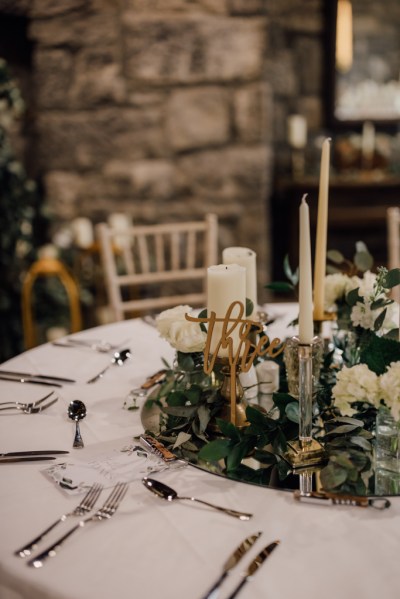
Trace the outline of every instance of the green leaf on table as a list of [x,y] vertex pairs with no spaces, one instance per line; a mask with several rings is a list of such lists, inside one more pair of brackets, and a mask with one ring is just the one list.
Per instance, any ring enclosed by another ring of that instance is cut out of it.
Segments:
[[239,441],[240,437],[240,435],[238,429],[231,423],[225,420],[218,418],[217,417],[216,422],[221,432],[224,436],[229,438],[235,441]]
[[299,403],[296,401],[292,401],[291,403],[287,404],[285,409],[285,413],[288,419],[293,422],[298,423],[299,421]]
[[364,450],[369,452],[372,451],[372,446],[370,442],[366,439],[362,437],[358,436],[351,436],[350,439],[351,443],[356,446],[359,447]]
[[200,433],[204,433],[210,420],[210,412],[209,408],[205,405],[200,405],[197,412],[199,423]]
[[188,419],[194,416],[197,411],[197,407],[193,406],[168,406],[163,408],[163,412],[169,415]]
[[335,489],[341,485],[346,481],[347,477],[347,470],[334,463],[330,463],[320,471],[320,480],[322,484],[323,489],[327,491]]
[[[374,329],[375,331],[379,331],[381,329],[386,316],[387,310],[386,308],[385,308],[374,321]],[[371,306],[372,310],[373,309],[372,306]]]
[[232,441],[229,439],[217,439],[203,446],[200,450],[199,454],[199,458],[203,460],[212,462],[216,462],[224,458],[229,454]]
[[191,435],[185,432],[181,431],[178,435],[173,446],[173,449],[175,449],[185,443],[191,439]]

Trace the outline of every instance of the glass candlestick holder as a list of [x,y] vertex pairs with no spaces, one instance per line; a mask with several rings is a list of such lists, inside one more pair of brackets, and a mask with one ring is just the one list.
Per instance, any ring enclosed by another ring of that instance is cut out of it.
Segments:
[[[284,352],[284,363],[285,363],[289,394],[297,399],[299,396],[299,349],[300,345],[298,336],[294,336],[286,341]],[[323,359],[324,342],[319,336],[314,337],[310,346],[311,348],[312,368],[311,372],[312,380],[312,391],[314,395],[316,390],[316,386],[318,382]]]
[[293,337],[286,345],[284,357],[287,370],[289,389],[292,387],[291,395],[298,398],[299,404],[299,431],[298,440],[288,442],[286,451],[282,457],[294,468],[303,468],[316,465],[324,461],[325,456],[323,448],[320,443],[312,438],[312,427],[313,397],[319,376],[323,354],[323,341],[318,337],[314,338],[311,344],[302,344],[297,337]]

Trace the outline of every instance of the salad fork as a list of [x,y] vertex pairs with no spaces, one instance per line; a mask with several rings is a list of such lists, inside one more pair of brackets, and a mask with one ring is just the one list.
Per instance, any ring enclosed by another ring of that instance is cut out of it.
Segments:
[[45,536],[59,524],[65,521],[68,517],[77,516],[81,517],[92,510],[103,488],[102,484],[95,483],[90,488],[80,503],[70,512],[64,514],[52,524],[31,541],[21,548],[14,552],[19,557],[24,558],[31,555]]
[[128,483],[117,483],[103,506],[99,509],[91,516],[82,520],[49,547],[37,556],[32,558],[27,562],[29,566],[39,568],[43,566],[46,560],[50,557],[54,557],[57,555],[60,548],[69,537],[77,530],[84,527],[87,523],[95,521],[101,521],[109,519],[114,515],[118,508],[128,489]]
[[28,413],[36,413],[41,411],[54,404],[58,400],[58,396],[52,401],[45,405],[42,405],[44,401],[53,395],[54,391],[50,393],[37,401],[27,403],[25,402],[12,401],[6,402],[2,402],[0,409],[1,411],[6,410],[14,409]]

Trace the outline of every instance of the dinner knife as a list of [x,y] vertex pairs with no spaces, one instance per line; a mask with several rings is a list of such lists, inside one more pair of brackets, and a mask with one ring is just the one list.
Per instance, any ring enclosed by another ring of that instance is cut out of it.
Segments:
[[38,456],[55,455],[68,454],[70,451],[60,450],[33,450],[29,451],[18,451],[14,452],[0,453],[0,458],[22,457],[27,456]]
[[10,457],[0,457],[0,464],[4,464],[20,462],[26,462],[55,460],[57,458],[53,456],[47,456],[41,455],[39,456],[32,456]]
[[234,551],[228,559],[223,567],[223,571],[219,578],[204,596],[202,599],[215,599],[218,595],[220,587],[223,582],[230,572],[253,545],[263,532],[259,532],[255,534],[248,536]]
[[245,583],[249,581],[258,569],[269,556],[272,552],[278,545],[281,542],[278,540],[271,543],[264,548],[252,561],[248,567],[243,579],[237,586],[227,599],[233,599],[239,592]]
[[0,380],[4,380],[4,381],[21,383],[26,384],[36,384],[54,387],[62,387],[63,384],[39,379],[17,377],[5,375],[0,375]]
[[294,498],[301,502],[328,506],[337,505],[341,505],[363,507],[373,507],[376,509],[386,509],[390,507],[391,503],[386,497],[379,497],[357,496],[346,494],[338,494],[326,492],[318,492],[302,493],[298,490],[294,490]]
[[5,375],[25,378],[44,379],[50,381],[54,381],[62,383],[75,383],[76,381],[72,379],[68,378],[59,377],[51,375],[37,374],[33,373],[10,371],[0,369],[0,375]]

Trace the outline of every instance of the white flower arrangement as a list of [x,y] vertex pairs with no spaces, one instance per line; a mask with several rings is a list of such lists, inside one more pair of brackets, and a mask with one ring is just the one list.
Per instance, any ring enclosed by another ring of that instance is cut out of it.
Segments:
[[173,348],[182,353],[188,353],[201,352],[204,350],[207,336],[198,323],[187,321],[185,315],[192,312],[193,308],[188,305],[181,305],[161,312],[156,319],[156,325],[161,337],[167,340]]
[[394,419],[398,421],[400,414],[400,361],[390,363],[385,373],[379,376],[368,368],[367,364],[358,364],[349,368],[344,366],[337,376],[336,383],[332,389],[332,395],[336,407],[340,409],[342,415],[351,416],[357,411],[352,407],[352,403],[361,401],[370,403],[378,408],[383,400],[384,404],[389,408]]

